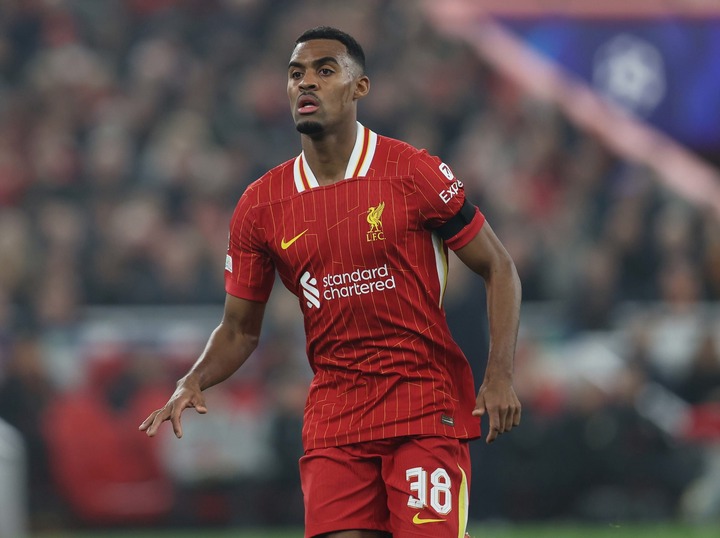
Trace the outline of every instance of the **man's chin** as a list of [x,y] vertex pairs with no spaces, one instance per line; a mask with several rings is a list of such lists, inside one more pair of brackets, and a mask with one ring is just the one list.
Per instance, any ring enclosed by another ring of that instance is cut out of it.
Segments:
[[315,135],[319,134],[323,132],[324,128],[320,122],[309,120],[305,120],[296,124],[296,130],[302,134],[311,135]]

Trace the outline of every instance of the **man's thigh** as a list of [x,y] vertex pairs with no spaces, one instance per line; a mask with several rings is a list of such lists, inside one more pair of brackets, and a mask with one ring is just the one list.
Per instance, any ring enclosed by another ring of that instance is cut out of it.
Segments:
[[468,443],[455,439],[439,437],[420,437],[407,439],[388,456],[383,466],[383,479],[385,483],[389,510],[390,528],[394,537],[421,536],[437,538],[453,538],[464,536],[467,522],[469,495],[470,460]]

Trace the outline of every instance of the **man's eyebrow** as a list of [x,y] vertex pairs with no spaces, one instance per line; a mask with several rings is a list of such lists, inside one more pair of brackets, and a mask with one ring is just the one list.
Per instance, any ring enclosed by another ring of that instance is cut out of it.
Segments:
[[[311,65],[317,66],[329,63],[333,63],[339,66],[340,64],[336,58],[332,56],[325,56],[312,61]],[[290,61],[288,68],[296,67],[300,68],[305,67],[305,64],[295,61]]]

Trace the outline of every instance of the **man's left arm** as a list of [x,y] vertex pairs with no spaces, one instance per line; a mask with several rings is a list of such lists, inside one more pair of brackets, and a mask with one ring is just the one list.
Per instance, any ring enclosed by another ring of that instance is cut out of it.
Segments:
[[485,280],[490,333],[490,344],[488,361],[483,381],[478,393],[475,408],[471,414],[480,417],[487,414],[489,419],[489,431],[485,441],[490,444],[501,434],[520,424],[521,406],[513,387],[513,365],[519,322],[521,295],[521,284],[514,264],[510,256],[487,222],[485,222],[479,232],[466,245],[454,251],[461,261]]

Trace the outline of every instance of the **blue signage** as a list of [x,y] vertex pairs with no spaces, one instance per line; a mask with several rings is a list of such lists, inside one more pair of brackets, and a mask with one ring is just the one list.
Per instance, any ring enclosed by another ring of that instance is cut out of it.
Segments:
[[641,19],[554,17],[504,18],[496,19],[535,50],[550,58],[603,95],[687,146],[700,151],[710,151],[720,149],[720,19],[661,17]]

